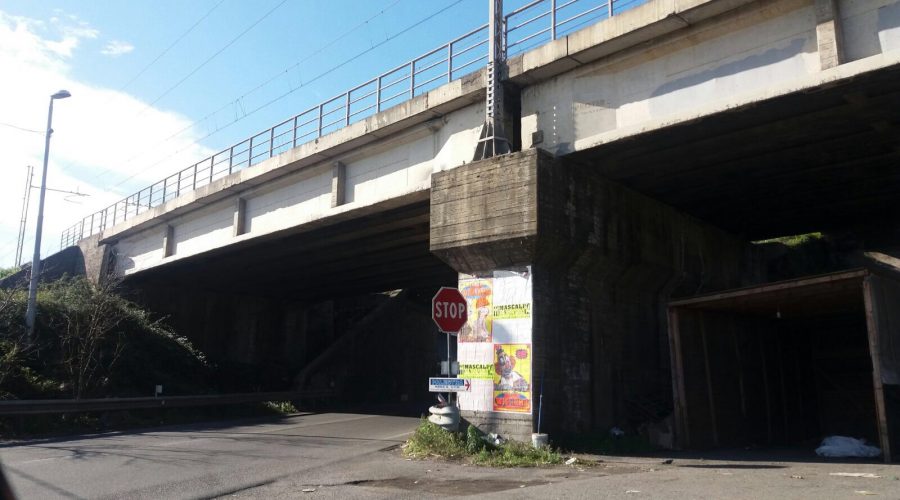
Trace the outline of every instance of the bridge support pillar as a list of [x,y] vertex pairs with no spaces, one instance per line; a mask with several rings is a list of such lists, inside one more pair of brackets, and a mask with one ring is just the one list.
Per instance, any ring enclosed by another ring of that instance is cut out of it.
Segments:
[[526,441],[537,430],[557,435],[595,431],[605,433],[612,425],[636,430],[639,424],[664,420],[672,408],[666,305],[670,297],[736,286],[757,280],[750,248],[739,239],[593,173],[590,167],[561,160],[535,149],[488,159],[432,176],[430,250],[460,273],[460,286],[470,302],[470,322],[459,336],[458,350],[463,376],[473,379],[472,392],[460,396],[461,417],[486,431]]

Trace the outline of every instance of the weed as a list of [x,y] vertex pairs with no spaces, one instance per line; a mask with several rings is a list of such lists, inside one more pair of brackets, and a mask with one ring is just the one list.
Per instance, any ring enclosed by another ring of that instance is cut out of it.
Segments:
[[464,434],[446,431],[424,419],[406,445],[403,453],[412,458],[438,457],[457,460],[464,460],[477,465],[499,467],[530,467],[551,465],[563,463],[563,456],[559,451],[550,447],[535,448],[528,444],[512,441],[508,441],[498,445],[493,445],[483,440],[480,433],[475,427],[470,425]]

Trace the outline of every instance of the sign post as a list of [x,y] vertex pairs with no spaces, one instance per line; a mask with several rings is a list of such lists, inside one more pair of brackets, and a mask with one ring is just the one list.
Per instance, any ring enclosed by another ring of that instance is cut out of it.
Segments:
[[[447,375],[449,378],[452,374],[452,368],[450,346],[450,335],[458,333],[468,320],[468,304],[465,298],[457,288],[443,287],[435,294],[432,300],[432,319],[440,330],[447,334]],[[449,392],[459,392],[455,391],[447,390],[449,399]]]

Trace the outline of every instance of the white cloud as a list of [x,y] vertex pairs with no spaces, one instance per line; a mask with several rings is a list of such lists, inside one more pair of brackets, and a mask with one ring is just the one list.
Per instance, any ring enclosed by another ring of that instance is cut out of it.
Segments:
[[[92,196],[77,199],[78,204],[65,201],[66,194],[47,193],[42,250],[45,255],[57,251],[61,231],[86,216],[109,205],[121,197],[183,168],[214,152],[194,143],[201,135],[192,129],[188,118],[176,113],[147,107],[146,103],[128,94],[82,82],[71,76],[71,67],[78,64],[79,40],[98,36],[98,31],[70,16],[60,15],[55,23],[13,16],[0,11],[0,67],[6,77],[0,79],[0,121],[29,129],[44,130],[50,95],[61,89],[71,91],[71,98],[55,102],[48,183],[48,187],[85,192]],[[0,127],[0,161],[5,180],[0,184],[0,266],[12,265],[19,222],[26,165],[42,166],[44,134],[27,132],[9,127]],[[34,190],[27,234],[33,236],[37,196]],[[189,131],[167,141],[171,134],[185,128]],[[142,167],[158,162],[152,169],[141,171]],[[119,181],[130,176],[134,177],[118,186]],[[26,244],[26,261],[31,252]],[[35,185],[41,180],[37,171]],[[114,186],[118,193],[107,191]],[[169,157],[174,150],[181,153]]]
[[106,55],[113,57],[115,57],[132,52],[135,47],[131,43],[117,40],[112,40],[104,46],[100,53]]

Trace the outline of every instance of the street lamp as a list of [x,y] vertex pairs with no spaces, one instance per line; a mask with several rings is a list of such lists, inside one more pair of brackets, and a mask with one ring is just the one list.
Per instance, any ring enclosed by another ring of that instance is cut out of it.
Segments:
[[51,136],[53,132],[52,127],[53,105],[54,100],[67,98],[72,95],[66,90],[61,90],[51,96],[49,106],[47,125],[45,137],[45,145],[37,221],[34,251],[32,263],[26,314],[26,323],[28,339],[32,340],[34,331],[36,311],[36,298],[41,266],[40,251],[42,233],[43,215],[45,197],[49,150]]

